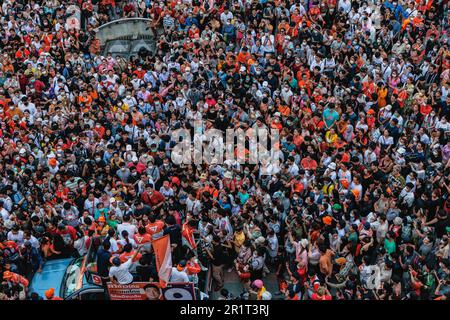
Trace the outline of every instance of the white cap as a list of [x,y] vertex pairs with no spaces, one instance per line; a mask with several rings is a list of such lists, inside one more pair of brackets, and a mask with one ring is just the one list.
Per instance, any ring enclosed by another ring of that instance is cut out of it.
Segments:
[[385,107],[389,112],[392,108],[392,106],[390,105],[386,105]]
[[247,69],[243,66],[240,67],[240,72],[245,72],[246,70]]
[[308,246],[309,242],[307,239],[302,239],[300,242],[301,246],[304,248],[306,248]]
[[110,198],[110,203],[115,203],[116,201],[117,200],[113,197]]
[[127,145],[126,147],[126,151],[131,151],[132,150],[132,146],[131,145]]
[[402,155],[406,152],[405,148],[401,147],[399,149],[398,147],[397,154],[398,152],[401,156]]
[[266,81],[264,81],[262,85],[263,87],[267,87],[268,86],[268,82]]
[[225,178],[232,179],[233,175],[232,172],[228,171],[227,170],[224,174],[224,176]]
[[259,237],[254,241],[258,244],[263,244],[265,242],[265,238],[263,236],[261,236]]
[[274,115],[276,117],[281,117],[281,113],[279,112],[275,112]]
[[328,165],[328,169],[335,170],[336,168],[336,163],[332,162]]
[[21,148],[19,152],[20,155],[21,153],[21,155],[26,153],[26,150],[23,148]]

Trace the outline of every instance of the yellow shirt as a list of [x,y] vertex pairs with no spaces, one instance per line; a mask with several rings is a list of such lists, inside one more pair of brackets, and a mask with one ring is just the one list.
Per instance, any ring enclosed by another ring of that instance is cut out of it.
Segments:
[[235,233],[234,239],[235,245],[235,251],[239,253],[241,247],[245,241],[245,236],[244,232],[238,232],[240,233]]
[[330,134],[330,131],[327,131],[325,137],[326,142],[330,144],[332,144],[337,140],[337,136],[336,132],[335,134]]

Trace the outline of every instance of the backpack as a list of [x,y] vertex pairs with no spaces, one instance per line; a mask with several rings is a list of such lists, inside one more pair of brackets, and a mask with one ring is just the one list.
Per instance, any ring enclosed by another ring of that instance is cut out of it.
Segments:
[[412,229],[410,224],[405,224],[407,225],[404,225],[401,231],[401,239],[405,242],[409,242],[411,240],[412,236]]

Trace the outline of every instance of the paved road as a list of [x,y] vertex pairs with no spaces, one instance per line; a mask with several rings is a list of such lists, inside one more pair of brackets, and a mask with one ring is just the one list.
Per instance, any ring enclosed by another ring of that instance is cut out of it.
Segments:
[[[240,280],[234,268],[230,273],[225,270],[224,279],[224,287],[231,293],[235,296],[239,296],[243,291],[243,287],[240,282]],[[276,296],[275,294],[278,290],[278,283],[275,274],[271,273],[263,279],[266,288],[272,295],[272,300],[279,300],[281,296]],[[219,292],[212,291],[210,297],[213,301],[220,296]]]

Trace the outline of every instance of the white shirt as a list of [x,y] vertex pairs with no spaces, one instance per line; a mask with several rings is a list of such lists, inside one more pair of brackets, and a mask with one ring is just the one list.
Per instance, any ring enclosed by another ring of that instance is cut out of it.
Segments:
[[400,203],[404,203],[408,205],[408,207],[411,207],[413,205],[414,199],[414,193],[411,191],[407,192],[406,187],[401,191],[400,196]]
[[273,258],[277,256],[278,248],[278,240],[276,236],[275,235],[271,237],[268,237],[269,252],[268,252],[271,257]]
[[17,234],[13,234],[12,231],[9,231],[7,235],[7,239],[10,241],[14,241],[15,242],[19,245],[23,244],[24,240],[24,232],[21,230],[19,230]]
[[134,234],[138,231],[136,226],[131,224],[127,222],[120,224],[117,227],[117,231],[121,239],[124,239],[122,235],[122,231],[125,230],[127,231],[130,239],[133,238]]
[[186,201],[186,211],[193,214],[193,215],[197,215],[200,213],[201,209],[202,208],[201,203],[198,199],[192,200],[189,198],[187,198]]
[[113,238],[109,238],[110,245],[111,245],[109,250],[107,250],[111,253],[117,252],[119,249],[117,242],[117,240]]
[[376,161],[377,160],[377,156],[376,156],[375,152],[371,152],[368,148],[365,152],[364,157],[364,162],[367,164],[371,164],[371,163]]
[[[128,238],[128,243],[130,243],[131,244],[133,248],[137,248],[137,244],[136,244],[135,240],[129,237]],[[121,239],[117,241],[117,244],[120,244],[123,248],[127,243],[127,241],[125,239]]]
[[37,249],[41,248],[40,247],[40,244],[38,239],[32,235],[31,235],[30,239],[25,241],[30,241],[30,242],[32,246],[33,247]]
[[230,10],[227,15],[224,11],[220,16],[220,19],[223,24],[225,24],[229,18],[231,21],[233,18],[233,14]]
[[341,9],[343,9],[344,12],[348,14],[350,12],[351,8],[351,1],[349,0],[340,0],[338,4],[338,8]]
[[299,168],[297,164],[293,163],[289,168],[288,170],[291,175],[293,176],[297,176],[299,171]]
[[88,250],[87,246],[86,245],[86,240],[90,238],[86,235],[82,238],[77,239],[74,243],[74,247],[78,252],[80,256],[82,256],[86,254]]
[[130,267],[132,263],[132,260],[130,256],[127,262],[122,263],[119,267],[113,266],[110,268],[109,275],[111,277],[115,277],[120,284],[128,284],[132,283],[133,279],[133,277],[129,270]]
[[186,272],[184,271],[177,271],[179,270],[175,267],[172,267],[171,277],[170,278],[170,282],[189,282],[189,279]]
[[89,213],[93,215],[97,206],[98,203],[100,202],[99,199],[95,198],[92,201],[88,199],[85,200],[84,205],[84,209],[89,212]]
[[3,221],[9,220],[9,216],[10,216],[9,212],[4,208],[1,208],[0,212],[1,218],[2,216]]

